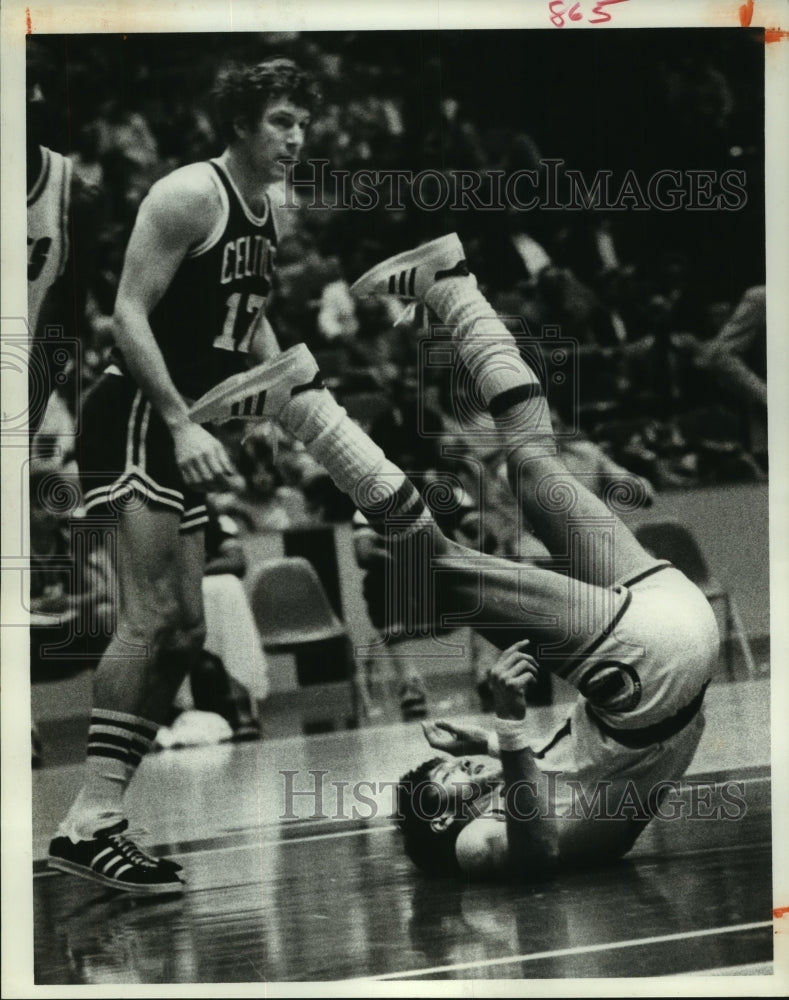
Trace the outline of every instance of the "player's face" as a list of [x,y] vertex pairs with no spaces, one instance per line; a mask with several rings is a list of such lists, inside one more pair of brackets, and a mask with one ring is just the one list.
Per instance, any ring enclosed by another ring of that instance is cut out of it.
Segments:
[[432,770],[429,780],[441,788],[440,797],[448,803],[448,810],[457,805],[475,800],[492,789],[501,780],[501,770],[499,762],[486,755],[476,755],[451,758],[443,761]]
[[246,135],[244,140],[256,168],[268,181],[279,180],[284,174],[284,169],[278,161],[298,159],[305,140],[306,132],[310,119],[309,112],[295,104],[289,97],[273,97],[267,104],[258,122]]

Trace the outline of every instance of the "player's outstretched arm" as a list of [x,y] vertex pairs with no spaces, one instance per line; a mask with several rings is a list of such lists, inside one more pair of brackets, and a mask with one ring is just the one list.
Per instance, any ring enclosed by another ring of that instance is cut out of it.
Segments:
[[526,711],[525,690],[536,679],[538,666],[527,652],[528,640],[523,640],[504,651],[489,672],[488,676],[494,701],[504,784],[503,801],[505,824],[482,819],[473,821],[461,832],[456,845],[456,855],[461,866],[468,875],[485,877],[498,874],[506,874],[528,879],[547,873],[555,867],[559,852],[557,828],[548,797],[549,785],[537,766],[523,726]]
[[199,173],[192,168],[184,168],[156,183],[142,204],[128,245],[117,296],[114,318],[115,339],[132,376],[168,426],[173,436],[177,462],[187,484],[197,489],[231,485],[235,472],[223,447],[212,435],[190,420],[187,404],[175,387],[150,326],[149,316],[167,289],[190,248],[202,242],[208,234],[218,209],[218,198],[210,183],[203,182]]

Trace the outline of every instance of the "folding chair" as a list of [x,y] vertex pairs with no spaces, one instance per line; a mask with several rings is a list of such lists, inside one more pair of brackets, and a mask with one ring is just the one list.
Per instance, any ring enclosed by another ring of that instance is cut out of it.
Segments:
[[734,676],[731,636],[735,635],[739,643],[748,677],[756,677],[758,672],[738,607],[733,595],[713,576],[702,552],[692,532],[679,521],[641,524],[634,532],[640,544],[657,558],[666,559],[687,576],[704,594],[710,603],[716,600],[722,601],[724,606],[726,633],[726,666],[730,677]]
[[[324,679],[328,682],[347,679],[350,685],[353,715],[350,721],[354,726],[368,719],[366,694],[359,680],[353,646],[347,627],[339,619],[332,608],[322,584],[312,564],[303,557],[285,557],[264,562],[258,570],[251,589],[251,607],[264,649],[268,652],[316,653],[326,655]],[[337,652],[337,660],[327,659],[333,647]],[[304,683],[304,677],[297,665],[300,683]]]

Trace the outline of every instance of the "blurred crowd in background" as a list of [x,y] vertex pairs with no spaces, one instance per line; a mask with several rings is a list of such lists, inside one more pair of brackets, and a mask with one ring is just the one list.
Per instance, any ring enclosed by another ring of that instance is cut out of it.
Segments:
[[[97,649],[74,648],[73,670],[95,660],[112,629],[115,584],[111,557],[77,543],[78,400],[103,369],[112,340],[112,312],[124,251],[140,202],[155,181],[180,165],[220,154],[223,145],[213,123],[208,95],[218,66],[231,59],[258,61],[276,54],[292,57],[319,77],[326,102],[309,129],[305,160],[294,169],[292,192],[272,192],[297,206],[283,213],[275,285],[266,312],[284,348],[304,340],[316,355],[329,387],[390,457],[416,480],[444,530],[475,549],[528,558],[532,540],[507,487],[502,445],[455,364],[437,363],[427,348],[441,337],[422,313],[395,300],[353,301],[349,285],[378,261],[427,239],[457,230],[479,283],[543,379],[563,459],[599,495],[648,505],[660,490],[767,479],[763,43],[747,30],[528,32],[492,31],[40,36],[28,40],[28,137],[69,156],[90,197],[74,211],[72,274],[78,306],[53,317],[78,344],[34,445],[31,485],[32,602],[35,679],[51,676],[52,663],[35,653],[36,636],[51,642],[51,615],[66,612],[66,637],[83,603],[92,611]],[[274,428],[238,423],[220,429],[247,487],[242,494],[210,497],[212,516],[227,531],[223,538],[354,521],[357,556],[373,627],[381,625],[381,579],[373,534],[310,456]],[[636,207],[637,195],[623,208],[459,208],[446,201],[428,211],[405,179],[400,188],[402,207],[391,207],[391,177],[431,170],[452,181],[460,171],[473,172],[483,201],[499,178],[530,170],[544,188],[550,171],[559,188],[570,170],[592,187],[599,171],[608,171],[615,191],[628,175],[645,189],[656,172],[670,170],[685,191],[703,170],[715,192],[734,170],[738,197],[715,209]],[[215,649],[192,684],[196,706],[209,687],[235,734],[256,732],[255,712],[240,711],[227,676],[219,699]],[[380,195],[368,209],[343,205],[343,178],[364,170],[383,172]],[[402,668],[401,708],[406,719],[425,714],[425,696],[419,680]],[[210,554],[237,592],[240,570],[224,567]]]
[[[113,302],[125,246],[140,202],[153,182],[177,166],[222,152],[207,97],[217,66],[228,59],[289,55],[317,73],[326,103],[309,130],[306,161],[295,172],[303,182],[319,175],[314,161],[328,161],[315,195],[305,187],[280,239],[276,287],[267,312],[284,348],[302,340],[314,351],[333,391],[398,464],[423,476],[449,469],[462,482],[495,492],[501,453],[491,435],[471,433],[457,372],[425,363],[425,325],[395,301],[353,302],[348,285],[377,261],[421,241],[456,229],[467,250],[470,266],[495,308],[536,343],[567,463],[602,480],[624,467],[643,479],[645,492],[698,484],[756,481],[766,476],[766,379],[764,280],[763,46],[746,31],[641,32],[353,32],[246,35],[47,36],[30,41],[28,72],[47,96],[39,128],[46,144],[72,157],[76,173],[99,192],[94,218],[96,238],[80,247],[78,266],[87,294],[75,332],[83,346],[79,391],[101,371],[111,340]],[[380,203],[369,211],[335,207],[339,171],[476,171],[484,181],[497,171],[544,170],[549,159],[592,180],[600,169],[620,179],[631,169],[644,185],[657,170],[743,172],[736,210],[452,210],[421,211],[406,194],[404,211]],[[229,442],[247,482],[247,496],[227,501],[251,530],[278,530],[308,522],[350,519],[352,512],[306,455],[270,432],[228,427]],[[492,501],[489,533],[506,535],[506,516],[496,521]],[[512,539],[496,537],[477,541],[502,551]],[[544,328],[557,329],[563,345],[545,340]],[[77,394],[61,393],[71,407]]]

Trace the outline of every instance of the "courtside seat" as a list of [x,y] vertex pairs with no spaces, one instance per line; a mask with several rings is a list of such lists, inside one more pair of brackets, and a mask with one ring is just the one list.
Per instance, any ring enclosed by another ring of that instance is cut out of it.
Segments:
[[[367,719],[366,697],[358,675],[353,646],[347,627],[337,616],[331,606],[323,586],[312,564],[304,557],[286,557],[264,561],[260,566],[254,579],[251,592],[251,607],[264,649],[269,653],[288,652],[297,654],[297,673],[300,684],[308,684],[315,675],[315,664],[317,660],[323,680],[347,682],[350,686],[352,713],[347,722],[348,727],[354,727]],[[301,670],[299,664],[305,657],[310,660],[311,670]]]
[[690,579],[704,594],[710,603],[718,601],[723,604],[725,620],[724,642],[727,671],[730,677],[734,678],[734,669],[732,637],[736,637],[740,647],[747,677],[756,677],[758,673],[750,645],[735,598],[712,574],[702,551],[692,532],[684,525],[676,520],[639,525],[635,530],[635,535],[642,546],[657,558],[667,559]]

